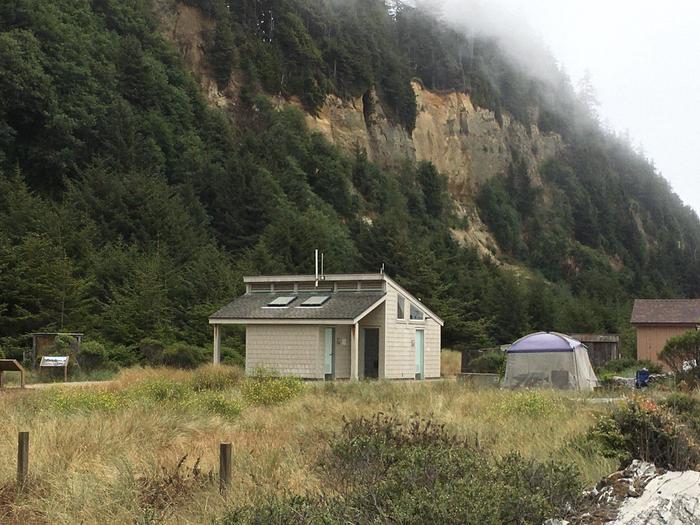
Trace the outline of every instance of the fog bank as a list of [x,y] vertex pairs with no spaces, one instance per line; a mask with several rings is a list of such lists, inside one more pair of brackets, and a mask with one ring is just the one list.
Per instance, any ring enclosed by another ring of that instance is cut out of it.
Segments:
[[640,145],[684,201],[700,213],[700,184],[695,151],[700,148],[700,60],[700,41],[694,31],[700,24],[700,4],[678,1],[661,4],[649,1],[618,0],[611,2],[595,0],[445,0],[437,4],[447,22],[468,31],[499,37],[507,51],[535,75],[545,78],[549,73],[544,61],[539,59],[543,53],[551,53],[576,84],[588,71],[598,94],[601,118],[613,131],[628,132],[634,144]]

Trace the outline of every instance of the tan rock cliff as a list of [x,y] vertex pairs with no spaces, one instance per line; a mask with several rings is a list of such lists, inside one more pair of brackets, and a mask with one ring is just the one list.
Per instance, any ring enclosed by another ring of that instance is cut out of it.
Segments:
[[[365,149],[372,160],[383,165],[405,159],[431,162],[448,177],[450,190],[458,201],[473,197],[482,182],[496,175],[505,174],[515,151],[525,160],[535,183],[540,184],[536,169],[540,163],[556,154],[562,146],[560,136],[553,134],[541,134],[535,125],[529,129],[506,114],[503,118],[503,126],[499,125],[493,112],[474,105],[468,94],[455,92],[433,92],[426,89],[418,82],[413,82],[418,110],[415,129],[410,135],[403,127],[388,120],[374,94],[370,92],[364,96],[346,100],[331,95],[315,116],[307,113],[306,118],[310,128],[320,132],[330,141],[348,150],[358,147]],[[371,97],[371,112],[367,112],[367,97]]]

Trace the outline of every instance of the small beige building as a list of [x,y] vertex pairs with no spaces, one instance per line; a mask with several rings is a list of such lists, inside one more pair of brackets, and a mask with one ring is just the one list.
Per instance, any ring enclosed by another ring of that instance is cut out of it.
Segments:
[[300,275],[244,277],[247,292],[212,315],[208,320],[214,330],[214,364],[219,362],[222,329],[231,324],[246,325],[246,372],[250,373],[259,368],[272,369],[284,375],[292,375],[309,379],[357,379],[366,378],[419,379],[440,377],[441,328],[444,322],[419,300],[384,273],[371,274],[343,274],[327,275],[317,280],[314,275]]
[[637,359],[660,363],[658,355],[671,337],[681,334],[687,331],[700,328],[700,299],[648,300],[636,299],[634,305],[630,323],[636,328],[637,336]]

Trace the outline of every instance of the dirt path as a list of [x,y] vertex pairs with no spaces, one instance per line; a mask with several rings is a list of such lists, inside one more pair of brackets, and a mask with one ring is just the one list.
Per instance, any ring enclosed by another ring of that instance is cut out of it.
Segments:
[[[114,383],[114,381],[106,380],[108,381],[87,381],[44,383],[38,383],[26,384],[25,389],[42,389],[54,387],[81,387],[104,386],[108,386]],[[18,391],[22,389],[18,385],[12,384],[4,387],[3,390],[12,391]]]
[[45,383],[38,383],[30,384],[26,385],[26,388],[40,389],[58,386],[61,387],[71,387],[94,386],[99,386],[101,385],[106,386],[110,385],[114,383],[114,381],[106,380],[108,381],[85,381],[67,382]]

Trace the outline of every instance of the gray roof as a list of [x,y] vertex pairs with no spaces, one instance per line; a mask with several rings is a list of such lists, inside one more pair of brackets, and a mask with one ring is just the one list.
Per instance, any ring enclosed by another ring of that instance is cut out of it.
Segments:
[[[350,320],[354,319],[386,295],[385,292],[364,292],[345,291],[328,294],[331,298],[320,307],[298,307],[303,301],[312,296],[327,295],[321,292],[309,293],[250,293],[239,297],[210,316],[211,320],[222,319],[252,319],[307,320],[307,319]],[[294,296],[297,298],[287,307],[266,307],[273,299],[284,296]]]
[[631,320],[631,324],[700,324],[700,299],[647,300],[635,299]]

